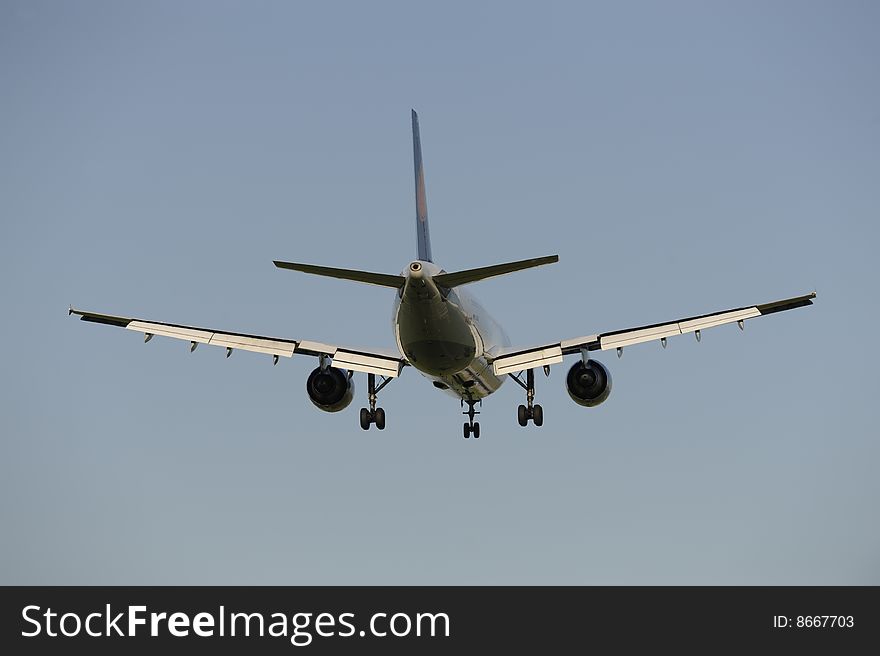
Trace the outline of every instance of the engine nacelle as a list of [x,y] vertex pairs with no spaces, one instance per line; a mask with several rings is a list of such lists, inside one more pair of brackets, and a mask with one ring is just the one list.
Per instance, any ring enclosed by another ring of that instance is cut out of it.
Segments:
[[323,370],[318,366],[308,377],[306,387],[309,398],[314,405],[325,412],[337,412],[343,410],[352,402],[354,395],[354,383],[346,370],[330,367]]
[[591,407],[597,406],[606,400],[610,394],[612,386],[611,374],[603,364],[595,360],[588,360],[586,366],[583,361],[579,361],[570,368],[566,378],[566,386],[569,395],[574,402],[582,406]]

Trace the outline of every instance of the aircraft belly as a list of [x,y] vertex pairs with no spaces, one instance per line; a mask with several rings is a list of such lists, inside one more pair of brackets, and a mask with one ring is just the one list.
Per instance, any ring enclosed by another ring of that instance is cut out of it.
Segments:
[[454,304],[447,301],[434,300],[421,302],[402,302],[396,308],[395,326],[400,349],[412,366],[431,379],[436,387],[458,398],[480,399],[496,391],[505,380],[496,376],[484,353],[485,347],[479,331]]
[[473,361],[477,354],[478,344],[473,331],[463,315],[444,301],[437,300],[430,302],[404,302],[400,304],[397,316],[397,330],[400,346],[408,361],[417,369],[432,376],[449,376],[465,370]]
[[452,375],[440,376],[430,376],[434,381],[435,386],[446,391],[455,397],[467,399],[481,399],[496,391],[501,387],[506,378],[496,376],[493,372],[492,366],[487,362],[486,357],[478,357],[466,368]]

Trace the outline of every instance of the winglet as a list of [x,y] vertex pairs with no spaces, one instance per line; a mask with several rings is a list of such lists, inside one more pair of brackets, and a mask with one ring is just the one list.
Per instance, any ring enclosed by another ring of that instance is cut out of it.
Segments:
[[755,306],[761,315],[765,315],[814,304],[811,300],[816,297],[815,291],[803,296],[791,298],[769,303],[757,305]]

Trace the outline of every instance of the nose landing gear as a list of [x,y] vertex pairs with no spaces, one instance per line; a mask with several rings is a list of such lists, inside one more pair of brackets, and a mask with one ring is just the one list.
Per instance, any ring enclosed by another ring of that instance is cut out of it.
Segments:
[[480,426],[479,422],[474,422],[474,416],[480,413],[474,409],[475,404],[482,401],[467,399],[462,399],[462,405],[467,402],[468,406],[468,410],[462,413],[468,415],[469,421],[463,424],[463,435],[465,439],[469,438],[472,434],[475,439],[479,439],[480,435]]

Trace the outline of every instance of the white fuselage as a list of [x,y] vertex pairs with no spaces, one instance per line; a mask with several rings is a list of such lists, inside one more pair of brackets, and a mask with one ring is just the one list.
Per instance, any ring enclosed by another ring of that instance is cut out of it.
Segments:
[[417,260],[412,262],[402,274],[408,280],[395,299],[392,323],[398,349],[411,365],[433,381],[435,386],[463,399],[477,400],[489,395],[500,387],[505,378],[495,375],[487,359],[511,343],[502,328],[473,297],[460,288],[445,290],[434,284],[432,276],[444,272],[435,263]]

